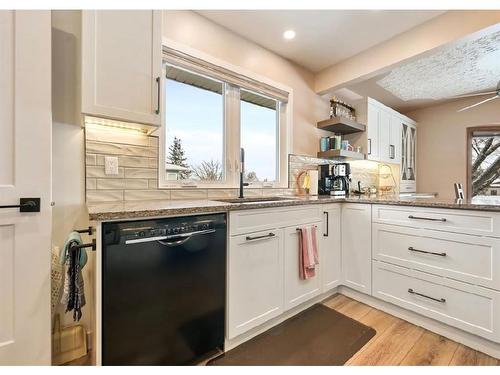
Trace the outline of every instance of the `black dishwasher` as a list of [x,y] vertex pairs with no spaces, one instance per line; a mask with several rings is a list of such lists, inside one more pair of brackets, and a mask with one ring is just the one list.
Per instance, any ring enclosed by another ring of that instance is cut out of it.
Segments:
[[192,364],[215,349],[223,349],[224,340],[226,265],[226,218],[224,214],[206,215],[148,220],[104,223],[102,229],[102,365],[177,365]]

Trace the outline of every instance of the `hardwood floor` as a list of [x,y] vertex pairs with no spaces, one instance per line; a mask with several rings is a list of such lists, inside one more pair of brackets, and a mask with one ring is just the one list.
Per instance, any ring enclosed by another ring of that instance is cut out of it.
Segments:
[[323,302],[327,306],[362,323],[375,329],[377,333],[367,344],[348,361],[346,365],[370,366],[377,365],[450,365],[468,366],[479,365],[500,365],[500,361],[494,358],[405,321],[342,295],[338,294]]

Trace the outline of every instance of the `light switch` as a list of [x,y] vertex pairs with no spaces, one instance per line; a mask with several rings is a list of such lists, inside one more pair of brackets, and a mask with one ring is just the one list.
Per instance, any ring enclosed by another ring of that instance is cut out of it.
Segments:
[[108,175],[118,175],[118,157],[105,156],[105,174]]

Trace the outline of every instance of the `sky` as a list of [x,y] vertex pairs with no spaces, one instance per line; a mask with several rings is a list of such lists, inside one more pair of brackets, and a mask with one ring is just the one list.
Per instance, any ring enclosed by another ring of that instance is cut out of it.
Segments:
[[[187,163],[191,165],[198,165],[203,161],[215,160],[222,161],[223,147],[223,106],[222,95],[171,80],[167,80],[166,91],[166,123],[167,157],[168,155],[168,147],[172,144],[174,137],[180,138],[187,158]],[[245,102],[241,102],[240,112],[241,120],[241,144],[245,149],[245,166],[246,172],[255,171],[260,180],[274,181],[276,173],[276,111]]]

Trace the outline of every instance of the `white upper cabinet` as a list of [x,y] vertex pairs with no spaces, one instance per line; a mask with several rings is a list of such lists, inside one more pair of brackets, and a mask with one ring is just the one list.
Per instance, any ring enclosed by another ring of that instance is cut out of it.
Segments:
[[370,160],[379,160],[379,109],[374,105],[368,102],[367,115],[367,158]]
[[402,121],[401,148],[401,162],[400,185],[400,190],[403,192],[416,192],[416,159],[417,157],[416,152],[417,128],[415,123],[410,121]]
[[161,11],[141,10],[83,10],[82,15],[82,112],[91,115],[151,125],[160,126],[161,122],[160,110],[162,58],[161,43]]

